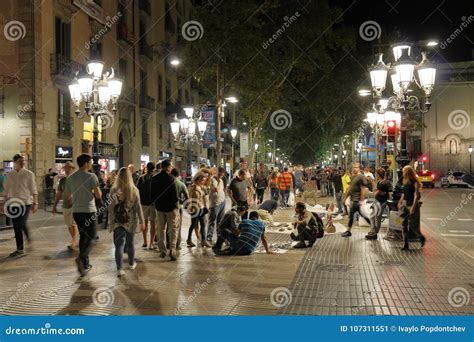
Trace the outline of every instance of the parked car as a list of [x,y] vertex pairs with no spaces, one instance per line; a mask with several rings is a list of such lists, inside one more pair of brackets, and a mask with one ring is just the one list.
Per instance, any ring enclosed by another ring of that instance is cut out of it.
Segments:
[[436,176],[432,171],[424,170],[420,170],[422,171],[418,171],[417,174],[418,180],[422,183],[423,187],[429,187],[434,188],[435,184],[435,180]]
[[469,187],[469,183],[466,180],[468,175],[463,172],[459,171],[449,171],[448,173],[441,181],[442,186],[453,187],[453,186],[458,187],[465,187],[465,188]]

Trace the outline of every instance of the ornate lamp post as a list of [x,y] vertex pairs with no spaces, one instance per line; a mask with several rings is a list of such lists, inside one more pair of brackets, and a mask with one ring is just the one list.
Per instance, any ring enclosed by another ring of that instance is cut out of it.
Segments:
[[[76,107],[75,113],[80,118],[84,117],[79,108],[82,102],[84,102],[84,110],[86,115],[93,118],[93,165],[94,173],[98,176],[100,175],[99,152],[99,120],[102,128],[108,128],[112,126],[114,122],[114,118],[117,111],[116,105],[121,92],[123,81],[115,76],[113,67],[110,72],[103,73],[104,62],[94,60],[89,62],[86,69],[87,73],[76,78],[69,86],[70,95],[72,100]],[[112,114],[108,109],[110,104],[112,104]]]
[[173,121],[170,123],[175,142],[183,143],[187,143],[187,176],[191,176],[192,172],[191,163],[192,156],[191,151],[191,144],[196,143],[201,144],[204,133],[207,127],[207,122],[201,119],[201,112],[195,112],[193,107],[185,107],[184,109],[185,115],[180,116],[176,115]]
[[[410,56],[412,48],[412,44],[408,43],[400,43],[392,45],[394,59],[394,63],[386,65],[383,61],[383,54],[379,54],[377,63],[369,69],[372,86],[373,94],[374,99],[380,99],[385,88],[387,76],[390,73],[391,82],[394,95],[387,100],[386,107],[401,111],[400,136],[401,146],[400,157],[397,159],[402,168],[409,163],[409,158],[407,152],[406,119],[409,111],[417,110],[426,113],[431,106],[430,97],[435,84],[436,69],[432,63],[430,63],[425,52],[421,53],[422,59],[418,65]],[[414,83],[424,91],[426,99],[424,105],[421,105],[419,98],[413,95],[409,95],[409,89]],[[415,69],[418,75],[418,81],[415,76]]]

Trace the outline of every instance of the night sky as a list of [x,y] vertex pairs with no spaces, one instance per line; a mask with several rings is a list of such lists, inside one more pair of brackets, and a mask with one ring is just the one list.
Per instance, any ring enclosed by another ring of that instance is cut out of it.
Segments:
[[[466,0],[420,0],[330,0],[331,4],[336,5],[344,11],[343,20],[346,25],[351,26],[358,30],[361,24],[369,20],[377,21],[382,30],[380,38],[383,43],[395,43],[393,39],[388,40],[388,38],[398,34],[402,40],[414,42],[421,40],[435,39],[441,42],[435,49],[437,53],[432,54],[432,58],[438,62],[452,62],[473,60],[474,37],[474,1]],[[451,42],[441,49],[441,44],[457,29],[459,29],[464,20],[467,26],[462,28],[464,30]],[[365,42],[361,38],[359,44],[370,46],[374,42]],[[472,16],[469,24],[468,17]]]

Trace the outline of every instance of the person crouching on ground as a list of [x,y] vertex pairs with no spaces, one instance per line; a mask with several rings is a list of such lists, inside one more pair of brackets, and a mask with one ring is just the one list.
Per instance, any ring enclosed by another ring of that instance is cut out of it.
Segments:
[[273,223],[272,215],[278,208],[278,202],[274,200],[267,200],[262,203],[257,211],[261,220],[268,224],[272,225]]
[[[299,242],[292,248],[301,248],[312,247],[316,241],[318,229],[316,219],[310,211],[306,210],[306,205],[302,202],[296,203],[295,211],[298,216],[294,223],[295,228],[298,230],[298,236]],[[306,245],[306,240],[308,241],[308,245]]]
[[119,277],[125,274],[122,268],[122,264],[124,245],[126,246],[130,268],[132,270],[136,268],[134,241],[134,235],[138,224],[141,232],[145,231],[144,217],[141,205],[139,192],[133,183],[131,171],[123,166],[119,171],[114,184],[110,192],[110,198],[111,202],[108,209],[110,230],[113,234],[115,249],[115,257],[117,268],[117,274]]
[[221,251],[222,246],[225,241],[228,240],[228,236],[232,234],[238,237],[239,233],[239,225],[242,221],[242,217],[248,209],[247,205],[244,203],[238,203],[236,207],[234,207],[230,210],[225,213],[223,219],[218,223],[217,232],[217,241],[213,247],[213,251],[218,255]]

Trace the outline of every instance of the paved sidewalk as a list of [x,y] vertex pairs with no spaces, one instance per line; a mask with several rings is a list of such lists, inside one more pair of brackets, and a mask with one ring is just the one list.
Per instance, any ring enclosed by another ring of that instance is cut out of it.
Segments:
[[[7,257],[14,243],[12,231],[0,231],[0,314],[45,315],[261,315],[291,314],[302,315],[450,315],[473,314],[474,308],[470,299],[474,288],[473,261],[459,249],[444,242],[438,234],[424,229],[429,241],[423,250],[418,250],[418,243],[413,243],[413,252],[400,252],[401,243],[383,240],[367,241],[363,237],[368,228],[355,228],[352,238],[345,239],[338,234],[324,236],[313,248],[305,250],[288,250],[281,254],[268,255],[261,253],[238,257],[216,257],[210,249],[200,247],[189,249],[184,246],[177,262],[160,259],[158,253],[141,249],[141,235],[136,235],[138,266],[135,271],[127,270],[124,278],[116,278],[111,235],[107,230],[99,230],[100,238],[93,250],[91,260],[94,267],[86,278],[79,279],[74,264],[75,254],[64,250],[68,240],[67,230],[61,225],[52,225],[52,220],[45,228],[34,230],[34,242],[28,255],[16,260]],[[268,236],[272,245],[285,248],[290,242],[288,230],[269,229]],[[291,222],[294,211],[290,208],[278,210],[274,221]],[[189,222],[186,217],[181,234],[186,235]],[[327,199],[317,199],[322,205]]]

